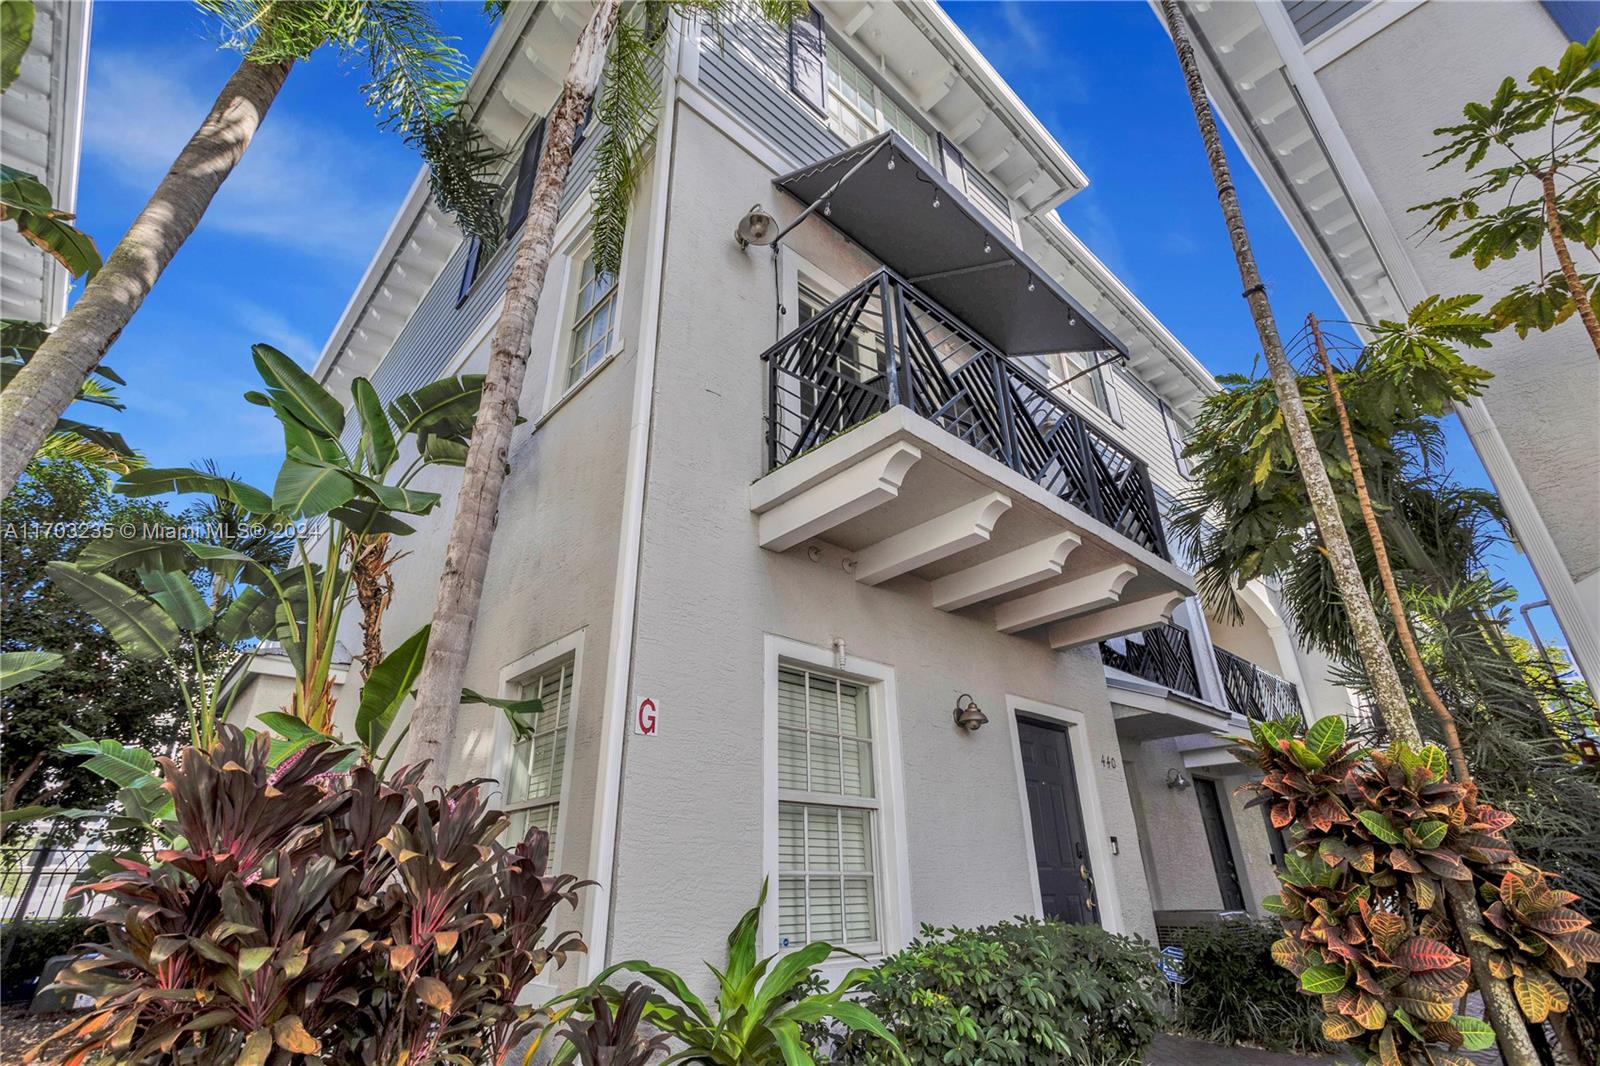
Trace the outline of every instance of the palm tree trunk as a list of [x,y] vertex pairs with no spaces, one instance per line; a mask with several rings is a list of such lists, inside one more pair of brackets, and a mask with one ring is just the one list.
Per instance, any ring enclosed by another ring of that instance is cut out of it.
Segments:
[[1382,531],[1378,523],[1357,449],[1352,427],[1318,322],[1314,315],[1307,315],[1307,322],[1339,422],[1365,527],[1371,542],[1380,579],[1398,639],[1410,670],[1426,702],[1439,720],[1446,742],[1446,749],[1457,780],[1464,783],[1472,780],[1453,715],[1436,691],[1423,664],[1397,587]]
[[1176,0],[1162,0],[1162,8],[1172,33],[1206,151],[1249,304],[1314,517],[1352,628],[1355,644],[1389,735],[1418,745],[1420,737],[1370,599],[1300,397],[1298,376],[1285,354],[1254,257],[1220,137],[1193,54]]
[[531,335],[549,263],[559,200],[570,169],[575,128],[596,92],[620,11],[620,0],[601,0],[574,48],[559,99],[551,117],[529,209],[508,281],[504,305],[491,344],[490,361],[474,426],[436,601],[431,633],[412,721],[408,753],[411,762],[431,761],[424,780],[438,784],[446,770],[474,628],[496,526],[501,489],[507,472],[507,455],[531,348]]
[[1596,350],[1600,356],[1600,322],[1568,248],[1559,218],[1554,166],[1540,173],[1543,188],[1544,210],[1547,229],[1558,260],[1581,319]]
[[221,91],[210,111],[104,265],[56,329],[0,395],[0,437],[6,445],[0,456],[0,493],[7,494],[81,386],[143,302],[170,261],[200,221],[217,191],[241,158],[290,72],[292,61],[262,63],[245,56]]
[[[1161,8],[1174,42],[1244,286],[1310,505],[1366,672],[1386,726],[1393,738],[1420,745],[1420,737],[1387,647],[1302,403],[1297,375],[1286,356],[1254,257],[1224,150],[1177,0],[1161,0]],[[1504,1058],[1510,1066],[1537,1066],[1537,1058],[1508,985],[1488,973],[1486,948],[1475,941],[1473,934],[1482,930],[1481,915],[1471,891],[1449,894],[1449,906],[1468,953]]]

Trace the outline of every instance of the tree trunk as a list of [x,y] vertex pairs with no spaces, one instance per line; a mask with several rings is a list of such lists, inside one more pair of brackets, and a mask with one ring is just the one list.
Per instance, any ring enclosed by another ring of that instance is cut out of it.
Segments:
[[1568,248],[1557,211],[1558,202],[1555,184],[1554,166],[1540,174],[1543,187],[1544,209],[1547,229],[1558,260],[1581,319],[1596,350],[1600,356],[1600,323]]
[[15,805],[22,788],[31,778],[48,754],[48,749],[42,749],[35,753],[28,763],[10,779],[0,797],[0,811],[10,811]]
[[392,536],[387,533],[365,535],[350,533],[347,537],[346,551],[353,585],[361,612],[362,648],[360,671],[363,683],[368,680],[372,671],[383,659],[382,630],[383,617],[391,603],[395,587],[391,568],[405,552],[391,556]]
[[1349,619],[1358,651],[1389,735],[1419,745],[1420,737],[1363,580],[1328,477],[1312,433],[1299,392],[1298,376],[1285,354],[1253,254],[1224,151],[1176,0],[1162,0],[1162,8],[1172,33],[1206,151],[1249,304],[1314,517]]
[[0,437],[6,445],[0,456],[0,493],[8,494],[78,390],[146,298],[163,271],[200,221],[214,196],[242,156],[292,68],[292,61],[258,63],[246,56],[225,85],[212,108],[95,278],[34,356],[0,395]]
[[1364,524],[1373,548],[1377,568],[1398,639],[1410,670],[1426,702],[1438,718],[1445,737],[1447,752],[1457,780],[1464,783],[1472,780],[1453,715],[1438,694],[1421,660],[1389,560],[1385,541],[1373,508],[1351,424],[1318,322],[1314,315],[1307,315],[1307,322],[1338,419]]
[[[1367,675],[1385,723],[1392,737],[1419,746],[1420,737],[1387,647],[1302,403],[1297,375],[1286,356],[1254,257],[1223,147],[1177,0],[1161,0],[1161,8],[1174,42],[1238,264],[1239,271],[1312,510]],[[1487,971],[1487,949],[1473,942],[1472,933],[1481,927],[1481,917],[1469,891],[1465,900],[1452,894],[1449,905],[1464,940],[1502,1052],[1509,1066],[1536,1066],[1537,1060],[1508,985]]]
[[413,715],[408,753],[411,763],[431,760],[424,781],[437,785],[446,772],[471,642],[497,521],[499,498],[507,470],[507,455],[531,347],[531,334],[549,264],[559,199],[569,173],[575,129],[596,91],[620,12],[620,0],[601,0],[575,46],[557,104],[549,122],[536,182],[508,281],[505,301],[491,344],[490,359],[464,471],[432,621],[432,629]]

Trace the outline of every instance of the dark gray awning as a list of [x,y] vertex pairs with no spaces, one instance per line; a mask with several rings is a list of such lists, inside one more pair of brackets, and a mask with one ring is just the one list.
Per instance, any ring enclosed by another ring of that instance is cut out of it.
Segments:
[[1005,355],[1016,356],[1059,352],[1114,351],[1126,354],[1126,347],[1077,304],[1011,237],[955,190],[940,172],[897,133],[889,131],[827,159],[776,179],[774,183],[809,206],[860,163],[864,163],[829,198],[828,222],[963,321]]

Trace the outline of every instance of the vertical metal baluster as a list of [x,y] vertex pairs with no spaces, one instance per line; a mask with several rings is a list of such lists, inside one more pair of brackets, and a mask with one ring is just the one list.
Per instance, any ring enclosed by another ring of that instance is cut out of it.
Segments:
[[1101,497],[1099,478],[1099,465],[1090,440],[1086,420],[1074,413],[1069,413],[1083,473],[1086,508],[1090,514],[1104,523],[1109,524]]
[[996,414],[1001,430],[1000,444],[1003,452],[1003,460],[1008,467],[1018,470],[1015,417],[1009,386],[1008,370],[1002,357],[989,351],[986,355],[991,364],[996,401]]
[[[892,304],[890,283],[886,272],[881,272],[878,281],[878,295],[885,352],[888,399],[890,408],[906,401],[902,393],[900,377],[900,363],[903,358],[895,341],[897,326],[892,325]],[[893,320],[898,321],[898,315],[894,315]]]
[[1138,461],[1138,475],[1147,509],[1149,531],[1153,542],[1150,546],[1161,558],[1170,561],[1171,556],[1164,530],[1164,524],[1159,508],[1148,466],[1142,461]]

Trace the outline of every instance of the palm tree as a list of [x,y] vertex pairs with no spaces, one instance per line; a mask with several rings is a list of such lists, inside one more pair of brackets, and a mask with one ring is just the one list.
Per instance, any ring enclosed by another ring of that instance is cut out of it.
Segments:
[[[439,585],[428,648],[411,724],[409,756],[413,764],[428,760],[430,780],[439,779],[452,740],[476,617],[481,599],[507,465],[506,458],[531,349],[531,334],[549,264],[559,200],[567,179],[577,124],[593,102],[602,129],[594,194],[594,252],[598,271],[614,273],[618,268],[629,203],[652,141],[656,91],[649,63],[666,38],[674,17],[716,16],[726,0],[674,0],[644,7],[642,23],[621,18],[621,0],[599,0],[572,53],[559,97],[550,116],[527,216],[518,240],[503,307],[491,343],[490,358]],[[806,0],[759,0],[763,17],[784,25],[807,11]]]
[[[1299,377],[1285,353],[1251,246],[1220,134],[1206,94],[1178,0],[1161,0],[1162,13],[1173,39],[1233,247],[1240,274],[1294,454],[1365,672],[1370,680],[1379,711],[1392,737],[1417,745],[1421,738],[1388,649],[1301,399]],[[1477,939],[1484,936],[1481,914],[1471,893],[1449,893],[1450,910],[1466,948],[1502,1052],[1510,1066],[1536,1066],[1538,1060],[1508,983],[1490,974],[1487,948]]]
[[301,3],[290,0],[201,0],[201,6],[218,17],[244,55],[202,122],[110,256],[61,323],[0,395],[0,435],[7,445],[0,457],[0,493],[7,493],[181,247],[201,221],[211,201],[244,154],[295,64],[326,43],[365,61],[371,75],[362,92],[384,128],[397,132],[422,153],[430,168],[435,199],[470,231],[492,235],[498,224],[494,189],[483,177],[499,157],[480,148],[470,123],[457,107],[463,87],[464,58],[439,32],[424,4],[352,0]]

